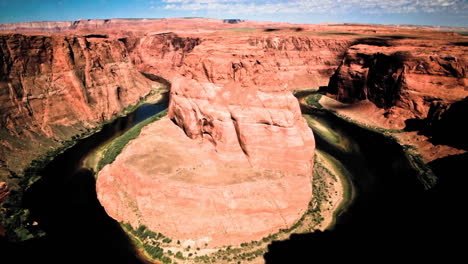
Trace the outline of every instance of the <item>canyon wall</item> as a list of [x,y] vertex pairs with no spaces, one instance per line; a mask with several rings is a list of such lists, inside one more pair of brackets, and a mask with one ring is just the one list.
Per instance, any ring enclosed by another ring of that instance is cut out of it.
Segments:
[[[211,204],[217,207],[205,215],[206,224],[213,227],[213,245],[222,243],[221,228],[231,221],[233,226],[238,216],[259,229],[249,235],[239,235],[247,230],[232,228],[231,242],[258,239],[281,228],[287,228],[300,218],[310,201],[314,145],[313,134],[301,116],[298,103],[291,93],[292,89],[305,89],[325,85],[337,66],[350,41],[312,36],[289,36],[289,31],[276,35],[229,33],[202,34],[186,31],[194,25],[181,24],[182,34],[157,32],[168,25],[167,21],[154,27],[155,32],[123,31],[116,28],[123,26],[107,20],[72,24],[42,23],[3,29],[9,31],[42,31],[40,35],[22,34],[5,34],[0,37],[1,71],[0,102],[2,180],[6,178],[6,186],[11,190],[21,189],[12,177],[22,172],[32,160],[61,145],[66,141],[111,118],[128,106],[136,103],[154,87],[162,84],[152,77],[160,76],[173,82],[169,115],[173,122],[165,123],[168,129],[174,129],[164,140],[176,142],[186,137],[197,151],[181,167],[193,166],[200,169],[193,178],[199,178],[212,168],[212,177],[226,180],[220,189],[201,197],[212,199],[224,194],[223,188],[232,189],[240,203],[259,204],[256,208],[237,209],[228,204]],[[122,208],[134,208],[128,204],[151,198],[136,192],[124,199],[119,196],[134,189],[121,190],[119,176],[106,167],[110,177],[101,176],[98,185],[101,201],[110,215],[119,220],[128,221],[134,218]],[[135,226],[144,223],[156,230],[160,227],[152,211],[142,206],[143,217],[131,222]],[[159,186],[138,174],[129,173],[125,179],[132,178],[136,186]],[[204,228],[201,224],[189,230],[168,230],[168,234],[202,235]],[[230,177],[237,174],[240,178],[243,170],[248,176],[244,182],[233,185]],[[166,212],[170,221],[183,210],[175,211],[176,206],[168,206],[175,215]],[[120,172],[130,172],[117,162],[110,167]],[[218,218],[219,222],[209,224],[220,210],[227,210]],[[260,203],[259,198],[269,196],[269,202]],[[209,21],[211,28],[217,27],[219,21]],[[205,165],[191,164],[192,159]],[[204,150],[198,150],[200,139]],[[93,26],[99,27],[99,31],[92,31]],[[174,131],[183,131],[183,137]],[[265,185],[271,191],[266,193]]]
[[[467,96],[467,43],[454,33],[435,33],[429,30],[403,29],[380,26],[308,25],[240,21],[234,25],[217,19],[191,19],[129,20],[86,20],[71,22],[50,22],[0,25],[0,30],[24,34],[5,33],[0,36],[0,182],[17,175],[36,158],[109,119],[127,107],[136,103],[165,78],[173,83],[168,118],[142,131],[142,137],[132,142],[113,164],[104,168],[98,180],[99,198],[112,217],[135,225],[144,224],[156,229],[166,225],[168,233],[184,237],[201,236],[203,228],[178,230],[167,225],[195,204],[205,204],[208,209],[203,223],[212,227],[211,234],[223,234],[222,223],[235,223],[227,217],[234,214],[246,221],[262,223],[273,218],[266,229],[256,231],[255,238],[288,226],[298,219],[310,200],[314,142],[312,134],[301,116],[298,104],[290,91],[320,87],[339,100],[349,103],[366,100],[386,111],[384,116],[392,121],[392,128],[405,128],[405,121],[413,119],[454,120],[450,116],[462,116],[455,104]],[[159,213],[150,212],[154,201],[174,197],[174,193],[179,193],[186,203],[166,204]],[[198,181],[208,185],[216,184],[232,191],[227,193],[215,188],[210,192],[192,185]],[[229,204],[232,200],[259,204],[254,210]],[[232,242],[254,237],[237,236],[243,230],[232,228]],[[259,202],[265,190],[264,186],[271,186],[267,204]],[[173,167],[159,167],[151,158],[167,160]],[[216,224],[210,223],[210,217],[220,210],[224,212]],[[172,146],[163,158],[155,145],[163,149],[166,143]],[[160,182],[152,178],[158,171],[167,172]],[[7,181],[8,191],[21,188]],[[190,186],[194,193],[181,191],[180,186]],[[170,186],[169,190],[160,190],[163,196],[154,191],[162,186]],[[157,139],[156,133],[166,133],[167,137]],[[157,223],[162,211],[168,216]],[[193,220],[201,213],[193,210]],[[129,179],[136,184],[127,187]],[[213,237],[219,244],[222,237]],[[408,37],[388,35],[399,33]],[[244,182],[234,182],[239,176]],[[212,202],[217,199],[225,204]]]
[[461,43],[437,39],[422,41],[415,37],[401,40],[397,39],[369,39],[365,41],[358,41],[348,49],[338,69],[331,79],[326,91],[340,101],[347,103],[353,103],[363,100],[368,100],[380,108],[385,109],[384,117],[392,121],[391,128],[402,128],[406,126],[405,121],[412,119],[423,119],[427,117],[431,106],[435,108],[434,101],[443,102],[443,105],[455,103],[468,95],[468,48]]
[[91,127],[112,117],[126,107],[135,103],[153,87],[157,84],[143,77],[138,71],[154,73],[171,80],[177,76],[194,80],[201,84],[225,85],[231,82],[241,86],[251,86],[280,87],[288,90],[310,88],[325,85],[339,63],[341,55],[349,44],[350,40],[337,40],[312,37],[292,37],[287,34],[266,37],[261,34],[254,34],[240,37],[236,34],[227,34],[220,43],[220,35],[204,36],[202,46],[199,34],[187,34],[183,37],[173,33],[159,33],[142,36],[131,33],[110,37],[104,34],[90,34],[87,30],[78,34],[56,35],[31,35],[9,34],[2,35],[0,42],[1,62],[0,98],[2,102],[0,116],[2,139],[0,146],[2,175],[6,177],[12,172],[18,175],[34,159],[53,149],[58,147],[73,136],[84,133]]
[[80,19],[82,20],[68,21],[46,21],[30,22],[12,23],[0,24],[0,31],[6,32],[25,33],[63,33],[71,31],[82,30],[96,31],[96,29],[101,30],[108,28],[127,27],[130,25],[136,25],[141,27],[142,25],[150,23],[158,19]]
[[2,160],[8,169],[18,173],[34,158],[31,154],[36,155],[59,145],[61,141],[67,140],[113,117],[127,107],[135,104],[152,89],[160,85],[144,77],[131,63],[124,44],[115,39],[57,36],[34,36],[14,34],[14,35],[0,35],[0,130],[2,134],[0,149]]
[[[201,40],[198,34],[189,34],[184,38],[172,33],[162,33],[142,37],[138,43],[131,44],[129,39],[129,47],[132,47],[132,60],[142,71],[153,72],[169,79],[176,75],[181,75],[202,83],[226,84],[230,82],[234,82],[249,86],[285,86],[288,90],[301,89],[308,89],[326,85],[339,64],[343,54],[352,41],[345,39],[337,39],[312,36],[291,36],[287,34],[274,35],[254,34],[241,34],[205,35]],[[204,43],[197,46],[200,42]]]

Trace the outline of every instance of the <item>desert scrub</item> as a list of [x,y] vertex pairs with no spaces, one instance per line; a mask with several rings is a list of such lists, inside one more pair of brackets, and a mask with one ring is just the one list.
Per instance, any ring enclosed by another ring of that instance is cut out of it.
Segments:
[[103,152],[103,156],[98,163],[98,167],[97,171],[100,171],[104,166],[113,162],[117,156],[121,153],[124,148],[128,143],[130,141],[138,137],[143,127],[162,118],[167,114],[167,109],[161,112],[151,117],[150,117],[136,125],[120,136],[114,139],[106,148]]
[[306,97],[305,101],[308,105],[318,109],[323,109],[323,107],[319,102],[322,96],[323,95],[317,92],[315,92]]
[[135,229],[128,223],[121,222],[120,224],[123,228],[130,236],[136,247],[143,249],[149,258],[156,260],[160,260],[162,263],[167,264],[174,263],[170,257],[164,255],[164,249],[158,246],[161,244],[161,240],[163,241],[169,239],[162,234],[154,232],[150,230],[144,225],[142,225]]
[[410,162],[411,166],[416,170],[417,174],[416,176],[423,185],[426,190],[430,189],[436,185],[438,179],[427,163],[424,162],[422,155],[416,152],[416,148],[411,145],[402,145],[404,151],[407,158]]

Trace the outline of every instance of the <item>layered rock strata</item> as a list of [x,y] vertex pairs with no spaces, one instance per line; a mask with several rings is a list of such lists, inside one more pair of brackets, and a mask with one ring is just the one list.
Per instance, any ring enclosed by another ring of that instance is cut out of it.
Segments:
[[468,96],[468,78],[466,74],[468,70],[468,51],[466,47],[445,41],[433,40],[431,42],[415,40],[396,41],[383,40],[354,45],[349,48],[339,68],[330,80],[327,91],[337,99],[346,103],[355,103],[362,100],[368,100],[384,111],[384,115],[387,120],[387,126],[391,128],[403,128],[407,125],[405,121],[412,119],[423,119],[427,117],[431,106],[435,106],[433,102],[441,102],[445,105],[454,103]]
[[120,41],[89,37],[43,36],[15,35],[0,35],[0,133],[2,133],[0,152],[6,167],[18,173],[32,160],[30,153],[43,152],[65,140],[113,117],[127,107],[135,104],[152,89],[161,85],[144,77],[132,64],[124,44]]

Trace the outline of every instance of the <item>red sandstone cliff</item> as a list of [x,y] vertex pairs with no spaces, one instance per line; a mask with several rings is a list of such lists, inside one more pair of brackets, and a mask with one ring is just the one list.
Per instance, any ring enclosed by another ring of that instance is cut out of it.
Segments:
[[349,48],[339,68],[330,80],[327,91],[341,101],[348,103],[354,103],[361,100],[368,100],[380,108],[385,109],[384,115],[388,120],[388,125],[393,128],[404,128],[407,119],[423,119],[427,117],[430,108],[434,101],[450,104],[460,100],[468,95],[468,48],[459,43],[436,39],[425,41],[416,39],[406,40],[372,39],[358,43]]
[[172,33],[162,33],[142,37],[138,44],[128,45],[133,47],[132,52],[132,60],[136,66],[145,71],[157,73],[169,79],[173,76],[180,75],[193,79],[199,82],[207,82],[217,84],[225,84],[232,81],[243,85],[266,86],[284,86],[288,89],[306,89],[326,85],[340,62],[342,56],[351,42],[350,40],[298,35],[294,36],[284,33],[276,35],[250,34],[241,35],[233,34],[209,34],[205,35],[187,34],[185,38]]
[[31,159],[53,146],[57,146],[60,141],[70,139],[72,136],[111,118],[128,106],[136,103],[154,87],[159,84],[146,79],[129,60],[129,55],[123,42],[113,39],[57,36],[31,36],[15,34],[15,35],[0,35],[0,127],[2,135],[0,146],[1,157],[8,169],[18,172],[27,165]]
[[[37,156],[42,150],[32,144],[21,145],[14,140],[22,138],[41,143],[47,147],[59,145],[54,141],[60,141],[109,118],[147,93],[154,83],[143,77],[138,71],[144,71],[160,75],[174,82],[169,115],[180,128],[169,122],[163,129],[174,129],[164,140],[177,142],[188,136],[184,146],[194,145],[194,151],[179,170],[191,165],[200,170],[192,176],[197,179],[211,169],[208,186],[219,177],[222,187],[213,189],[213,193],[204,191],[198,197],[221,201],[214,209],[209,206],[204,219],[211,228],[213,246],[222,243],[220,227],[226,228],[237,220],[246,221],[257,228],[247,235],[240,225],[229,231],[231,243],[258,238],[291,225],[300,218],[311,198],[311,176],[314,146],[312,133],[302,118],[297,102],[288,90],[308,88],[324,85],[339,63],[340,56],[349,44],[348,40],[333,40],[308,36],[288,36],[288,32],[264,37],[261,32],[241,37],[237,34],[202,34],[185,31],[191,27],[181,23],[184,34],[158,33],[167,23],[157,24],[152,32],[122,32],[111,26],[103,26],[98,34],[87,25],[56,30],[70,33],[50,36],[3,35],[1,44],[2,66],[2,111],[1,120],[4,130],[2,164],[9,169],[22,169],[28,161],[9,154]],[[148,200],[160,201],[158,197],[122,188],[124,179],[111,172],[108,177],[101,176],[98,186],[101,201],[113,217],[136,225],[144,223],[158,231],[162,223],[158,222],[160,214]],[[171,180],[166,184],[155,184],[147,174],[132,173],[117,162],[111,166],[119,172],[127,172],[135,187],[149,187],[172,186]],[[187,230],[166,230],[170,234],[178,234],[185,238],[198,237],[206,232],[207,225],[199,225]],[[232,189],[236,202],[254,207],[242,209],[232,205],[231,199],[217,199],[219,195],[226,196],[224,189]],[[191,203],[181,207],[168,206],[173,214],[166,212],[169,223]],[[47,25],[43,32],[53,31],[54,25]],[[200,139],[205,150],[196,150]],[[196,216],[186,213],[186,217],[196,220]],[[177,172],[173,177],[186,179]],[[248,175],[236,185],[230,179],[238,181]],[[190,164],[196,160],[204,165]],[[213,222],[211,218],[218,215],[218,220]],[[132,158],[138,150],[128,154]],[[180,142],[172,148],[178,150]],[[259,200],[269,197],[264,203]],[[216,21],[211,28],[218,26]]]
[[[36,23],[0,26],[2,31],[41,32],[38,36],[11,34],[0,36],[0,122],[1,126],[0,165],[8,170],[21,171],[31,159],[58,145],[61,141],[111,117],[128,105],[133,104],[156,84],[141,76],[140,71],[157,74],[173,82],[169,116],[174,122],[166,119],[144,130],[141,137],[130,144],[114,163],[104,169],[98,183],[100,199],[112,217],[137,225],[143,223],[157,230],[163,226],[168,233],[186,238],[202,236],[204,228],[209,227],[212,240],[220,243],[219,231],[222,227],[234,242],[255,238],[291,224],[300,216],[310,198],[310,172],[312,164],[313,142],[312,134],[301,118],[297,103],[287,90],[313,88],[326,85],[333,74],[328,90],[341,100],[350,102],[367,99],[387,111],[386,115],[395,127],[401,127],[407,118],[425,118],[432,102],[441,99],[444,106],[466,97],[466,49],[460,37],[424,30],[401,29],[379,26],[318,26],[247,22],[231,25],[218,20],[190,19],[163,19],[150,21],[105,20],[58,23]],[[234,223],[233,219],[248,222],[257,229],[249,236],[240,236],[244,229],[219,223]],[[432,41],[416,41],[381,35],[399,33],[425,36]],[[170,225],[181,217],[186,220],[201,219],[198,226],[184,225],[184,231]],[[361,34],[373,34],[379,38],[363,40]],[[201,204],[207,207],[206,211],[195,209]],[[168,160],[167,164],[153,161],[159,159]],[[210,217],[219,216],[212,224]],[[50,35],[46,32],[61,32]]]

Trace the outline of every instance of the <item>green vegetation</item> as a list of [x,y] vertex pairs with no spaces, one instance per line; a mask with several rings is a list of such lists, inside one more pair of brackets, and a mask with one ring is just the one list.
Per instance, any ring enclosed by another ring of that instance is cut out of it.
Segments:
[[25,192],[36,182],[41,178],[40,171],[51,161],[56,157],[68,149],[72,147],[77,143],[79,139],[86,137],[94,133],[100,129],[100,126],[93,129],[86,128],[82,133],[74,136],[71,139],[62,141],[60,147],[48,151],[43,155],[32,161],[28,167],[23,171],[23,175],[18,175],[11,170],[8,183],[11,187],[11,182],[17,182],[18,187],[12,189],[6,200],[1,203],[0,210],[0,222],[3,226],[9,239],[13,241],[23,241],[44,236],[45,232],[41,230],[38,226],[33,225],[33,220],[31,219],[31,215],[28,209],[24,209],[22,203],[22,198]]
[[404,152],[405,150],[406,157],[410,162],[412,167],[418,172],[416,176],[423,185],[426,190],[431,189],[437,182],[437,177],[428,165],[424,161],[422,156],[417,152],[415,147],[410,145],[402,145]]
[[[314,175],[317,179],[314,178],[314,184],[313,193],[316,204],[325,204],[329,202],[327,196],[329,193],[326,187],[326,177],[330,177],[336,180],[339,178],[343,189],[343,196],[342,200],[333,213],[334,215],[332,221],[328,226],[328,228],[332,228],[336,222],[336,217],[350,205],[354,199],[355,195],[355,188],[351,181],[351,176],[342,163],[327,153],[322,151],[316,150],[314,170]],[[324,166],[325,161],[330,167]],[[334,171],[333,173],[330,169]]]
[[306,97],[305,102],[309,105],[315,108],[319,109],[323,109],[322,105],[319,102],[319,101],[323,95],[317,92],[318,93],[314,93]]
[[162,234],[154,232],[150,230],[144,225],[139,226],[136,230],[128,223],[120,223],[126,232],[131,235],[132,240],[138,248],[143,249],[146,254],[152,259],[159,260],[163,262],[164,264],[168,264],[173,263],[171,258],[164,255],[164,250],[159,246],[161,242],[160,243],[161,238],[162,240],[169,239]]
[[138,137],[143,127],[149,124],[162,118],[167,114],[167,109],[143,121],[136,125],[120,136],[114,139],[111,143],[107,145],[105,150],[103,151],[103,155],[101,159],[100,159],[98,163],[98,167],[97,171],[100,171],[104,166],[113,162],[117,156],[121,153],[124,148],[128,143],[130,141]]
[[185,259],[183,255],[179,250],[175,255],[176,258],[183,260]]

